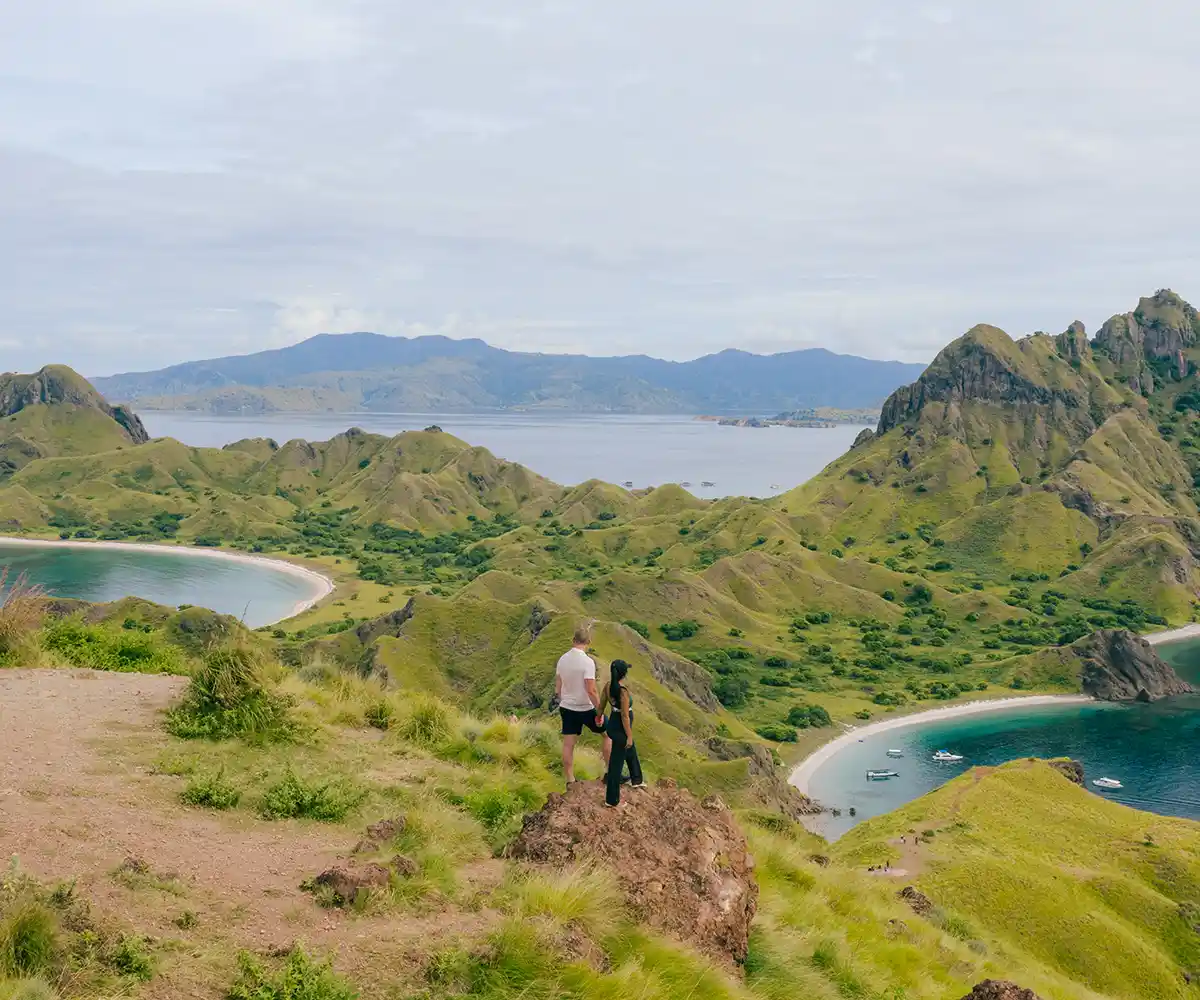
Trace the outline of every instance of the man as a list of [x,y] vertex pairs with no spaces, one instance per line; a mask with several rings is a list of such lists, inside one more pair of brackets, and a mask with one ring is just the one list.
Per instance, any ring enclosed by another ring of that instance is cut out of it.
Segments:
[[555,691],[561,717],[563,742],[562,755],[564,778],[568,785],[574,782],[574,753],[577,740],[585,727],[604,737],[602,755],[607,767],[613,741],[605,734],[604,719],[600,711],[601,701],[596,682],[596,665],[587,652],[591,639],[590,627],[583,623],[575,630],[572,647],[557,662]]

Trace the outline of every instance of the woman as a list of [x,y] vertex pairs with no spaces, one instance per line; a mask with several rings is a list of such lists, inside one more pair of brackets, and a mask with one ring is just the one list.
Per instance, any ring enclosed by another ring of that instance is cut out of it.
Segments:
[[633,717],[631,696],[624,680],[631,666],[625,660],[617,659],[611,663],[611,676],[605,699],[611,706],[605,730],[612,741],[612,751],[609,759],[606,783],[606,806],[614,808],[619,807],[621,776],[624,765],[628,763],[632,788],[645,787],[633,735]]

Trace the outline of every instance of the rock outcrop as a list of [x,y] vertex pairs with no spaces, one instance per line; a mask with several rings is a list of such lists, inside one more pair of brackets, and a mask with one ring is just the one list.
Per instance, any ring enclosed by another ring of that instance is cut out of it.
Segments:
[[758,891],[746,842],[729,809],[713,795],[700,802],[667,779],[650,789],[625,792],[622,810],[605,809],[602,789],[597,783],[577,782],[564,794],[552,794],[542,810],[526,817],[524,828],[509,850],[513,858],[558,869],[576,862],[593,861],[610,868],[635,918],[723,962],[742,963],[746,957],[750,926],[756,911]]
[[99,410],[122,427],[132,444],[144,443],[150,439],[139,417],[123,406],[112,406],[84,379],[67,366],[50,365],[31,375],[11,374],[0,376],[0,416],[11,416],[31,406],[42,404],[65,404]]
[[985,980],[975,986],[971,992],[962,998],[962,1000],[1041,1000],[1041,998],[1031,990],[1023,988],[1012,982],[996,980]]
[[1049,762],[1052,767],[1073,783],[1082,786],[1084,782],[1084,769],[1081,762],[1071,759],[1057,759]]
[[1191,686],[1181,679],[1172,667],[1162,660],[1146,640],[1127,630],[1101,630],[1071,645],[1072,650],[1081,660],[1081,687],[1086,694],[1104,701],[1151,701],[1191,692]]
[[909,885],[901,889],[897,894],[898,898],[902,900],[918,915],[925,916],[932,912],[934,908],[933,902],[925,895],[913,886]]

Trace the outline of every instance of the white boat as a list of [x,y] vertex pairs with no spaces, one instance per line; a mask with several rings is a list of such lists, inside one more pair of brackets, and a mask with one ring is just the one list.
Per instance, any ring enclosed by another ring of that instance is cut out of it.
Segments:
[[1119,780],[1107,777],[1103,777],[1092,781],[1093,785],[1105,789],[1119,789],[1123,788],[1123,784]]
[[890,758],[900,758],[904,756],[903,750],[897,749],[889,749],[886,751],[886,755]]
[[873,770],[866,770],[866,776],[868,780],[884,780],[899,776],[898,772],[889,770]]
[[947,750],[942,749],[934,753],[932,759],[936,761],[947,762],[958,762],[964,759],[962,755],[953,754]]

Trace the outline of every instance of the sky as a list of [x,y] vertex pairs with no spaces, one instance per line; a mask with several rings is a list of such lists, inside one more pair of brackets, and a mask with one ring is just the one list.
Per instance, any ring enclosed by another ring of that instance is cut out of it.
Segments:
[[975,322],[991,322],[1017,335],[1083,320],[1090,330],[1161,286],[1200,301],[1200,204],[1194,184],[1200,153],[1200,5],[1179,0],[1009,0],[1001,4],[880,0],[637,0],[436,0],[45,0],[0,4],[0,368],[24,370],[59,361],[93,376],[282,346],[321,332],[441,333],[519,350],[689,358],[732,346],[765,353],[816,346],[872,357],[924,362]]

